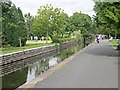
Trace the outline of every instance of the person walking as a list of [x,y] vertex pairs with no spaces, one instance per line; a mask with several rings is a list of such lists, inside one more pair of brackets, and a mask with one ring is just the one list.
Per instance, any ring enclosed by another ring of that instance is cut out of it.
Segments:
[[96,38],[96,42],[99,43],[99,39],[97,35]]

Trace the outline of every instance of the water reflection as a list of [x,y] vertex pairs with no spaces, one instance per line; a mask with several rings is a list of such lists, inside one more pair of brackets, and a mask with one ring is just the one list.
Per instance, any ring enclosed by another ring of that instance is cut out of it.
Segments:
[[54,56],[53,58],[53,56],[49,58],[49,68],[54,66],[60,62],[60,58]]
[[81,49],[79,48],[83,48],[79,46],[75,46],[70,48],[69,48],[58,53],[57,54],[51,53],[51,55],[43,57],[44,56],[40,57],[42,56],[37,56],[24,60],[25,67],[24,67],[21,69],[6,75],[2,77],[3,82],[2,80],[3,86],[2,84],[3,88],[2,86],[3,89],[1,90],[5,90],[5,88],[12,88],[14,89],[25,83],[27,83],[31,81],[36,78],[36,77],[44,72],[50,68],[54,66],[66,58],[79,50]]
[[51,57],[43,58],[42,57],[42,61],[40,57],[40,60],[32,64],[30,64],[26,67],[16,71],[12,73],[6,75],[2,77],[2,83],[3,83],[2,87],[3,89],[1,90],[5,90],[6,86],[8,88],[14,88],[12,89],[16,88],[25,83],[27,83],[31,81],[37,77],[39,75],[47,70],[51,67],[56,66],[54,65],[58,64],[58,61],[60,61],[59,58],[58,58],[55,56],[49,56]]
[[35,63],[28,66],[28,68],[27,81],[25,82],[30,82],[31,81],[36,77],[44,72],[50,68],[56,65],[57,64],[58,64],[59,59],[55,56],[51,56],[47,58],[45,58]]

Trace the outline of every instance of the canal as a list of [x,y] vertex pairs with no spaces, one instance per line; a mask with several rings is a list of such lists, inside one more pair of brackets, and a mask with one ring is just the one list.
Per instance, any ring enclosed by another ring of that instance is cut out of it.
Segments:
[[[0,77],[1,79],[2,77],[2,90],[4,90],[8,88],[10,89],[11,87],[11,90],[15,89],[23,84],[31,81],[46,71],[50,68],[54,66],[62,61],[66,58],[78,51],[83,48],[83,45],[76,45],[78,46],[73,46],[66,49],[61,50],[57,51],[49,52],[48,54],[46,53],[45,55],[41,56],[38,55],[30,58],[26,58],[28,59],[21,61],[23,62],[19,61],[19,64],[13,63],[12,64],[12,65],[17,65],[16,66],[16,69],[18,66],[18,70],[17,68],[15,71]],[[7,68],[9,68],[8,66]]]

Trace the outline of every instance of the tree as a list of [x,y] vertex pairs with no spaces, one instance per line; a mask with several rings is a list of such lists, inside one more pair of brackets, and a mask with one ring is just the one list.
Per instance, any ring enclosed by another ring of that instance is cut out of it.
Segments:
[[[93,31],[91,29],[92,27],[92,21],[90,16],[86,14],[84,14],[80,12],[81,13],[75,12],[70,18],[70,26],[72,30],[73,31],[79,31],[80,30],[82,34],[89,34]],[[73,27],[71,27],[71,26],[72,26]]]
[[29,39],[31,35],[32,37],[34,33],[33,27],[33,23],[34,17],[29,13],[27,14],[25,14],[24,17],[27,30],[28,33],[27,34]]
[[19,45],[20,47],[25,45],[26,44],[27,36],[27,30],[25,24],[25,22],[24,21],[20,21],[17,23],[18,27],[17,25],[17,29],[16,33],[19,40]]
[[2,35],[2,44],[5,45],[10,44],[12,46],[20,46],[19,39],[19,38],[23,39],[21,41],[21,45],[25,45],[26,41],[26,29],[23,24],[21,25],[20,26],[20,22],[24,23],[24,20],[21,9],[20,8],[16,8],[16,6],[10,1],[3,1],[2,3],[1,1],[2,9],[2,27],[3,25],[2,32],[3,32]]
[[83,36],[84,47],[86,44],[86,39],[87,39],[89,34],[93,33],[92,27],[93,29],[93,23],[90,16],[86,14],[84,14],[80,12],[81,13],[75,12],[70,18],[70,22],[71,24],[69,25],[73,26],[71,28],[72,31],[79,31]]
[[63,37],[63,35],[65,31],[67,20],[66,22],[67,15],[68,14],[64,13],[64,11],[58,8],[54,8],[50,5],[45,5],[47,6],[41,6],[38,10],[38,12],[36,16],[35,15],[34,24],[33,22],[34,29],[37,35],[39,34],[39,37],[43,36],[47,37],[50,36],[53,42],[57,40],[58,38]]
[[119,25],[120,21],[120,1],[118,2],[95,2],[94,10],[96,13],[95,19],[97,27],[98,26],[99,27],[100,26],[104,27],[104,31],[105,29],[108,35],[119,36],[120,38],[120,23]]
[[71,34],[75,31],[75,27],[70,18],[69,16],[67,19],[66,29],[65,30],[66,37],[70,37]]

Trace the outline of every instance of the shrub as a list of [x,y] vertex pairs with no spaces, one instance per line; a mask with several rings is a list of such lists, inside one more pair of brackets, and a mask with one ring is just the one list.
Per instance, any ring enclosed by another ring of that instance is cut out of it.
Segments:
[[77,40],[77,38],[61,38],[63,39],[58,39],[59,44],[60,43],[70,41]]
[[[18,47],[20,46],[20,43],[18,39],[14,40],[10,43],[11,46]],[[25,38],[26,39],[21,39],[21,43],[23,47],[26,43],[27,39]]]

